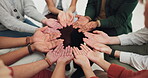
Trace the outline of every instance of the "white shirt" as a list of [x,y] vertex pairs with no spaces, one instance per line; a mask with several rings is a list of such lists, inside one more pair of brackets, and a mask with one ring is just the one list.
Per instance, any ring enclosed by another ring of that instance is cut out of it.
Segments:
[[[148,70],[148,57],[147,55],[145,56],[133,53],[127,52],[123,52],[123,50],[120,54],[120,60],[121,62],[129,64],[134,67],[138,70]],[[123,45],[141,45],[145,43],[148,43],[148,28],[144,27],[146,28],[143,28],[135,32],[127,34],[128,35],[123,34],[123,35],[118,36],[120,40],[122,46]]]

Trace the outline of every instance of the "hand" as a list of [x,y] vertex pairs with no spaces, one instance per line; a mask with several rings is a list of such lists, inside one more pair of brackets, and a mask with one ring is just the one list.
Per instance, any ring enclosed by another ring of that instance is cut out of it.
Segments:
[[49,38],[49,35],[48,34],[44,34],[43,31],[44,31],[49,28],[47,26],[42,28],[37,29],[33,36],[31,37],[30,38],[30,42],[29,43],[42,42],[46,41],[47,42]]
[[82,51],[86,53],[86,55],[91,61],[95,62],[100,59],[102,58],[99,52],[95,51],[93,51],[88,47],[86,45],[82,45],[80,46],[82,50]]
[[66,47],[66,48],[62,53],[61,57],[57,60],[58,61],[56,62],[61,64],[62,63],[66,65],[67,64],[74,58],[72,52],[72,48],[70,46]]
[[84,54],[85,53],[81,51],[77,48],[75,47],[74,46],[73,51],[75,58],[74,57],[74,62],[82,67],[90,67],[90,63],[88,59]]
[[66,14],[66,18],[67,24],[68,26],[72,25],[74,18],[74,16],[72,12],[71,11],[67,11]]
[[60,45],[56,47],[54,51],[52,50],[51,50],[46,54],[46,58],[50,61],[51,65],[57,61],[60,56],[61,56],[63,51],[65,50],[63,49],[64,47],[61,43]]
[[81,32],[85,32],[90,31],[94,29],[98,26],[98,22],[97,21],[93,21],[91,22],[90,22],[84,25],[79,27],[80,29],[77,31]]
[[45,52],[45,53],[49,51],[50,49],[54,48],[63,42],[63,40],[59,39],[60,40],[55,40],[48,42],[37,42],[31,45],[32,52],[33,51]]
[[59,12],[58,16],[58,20],[63,27],[66,27],[67,26],[66,22],[67,24],[66,20],[67,22],[66,17],[66,13],[64,11],[60,11],[62,12]]
[[49,28],[48,28],[44,31],[43,32],[43,33],[48,34],[49,34],[49,41],[52,40],[53,40],[61,36],[61,35],[60,31],[55,29]]
[[[85,32],[84,34],[87,38],[88,36],[88,39],[93,41],[93,43],[97,43],[108,44],[110,40],[110,37],[105,33],[101,31],[93,31],[93,33],[91,33]],[[87,42],[85,40],[84,38],[84,42]]]
[[112,49],[108,46],[104,45],[106,44],[97,43],[94,41],[84,38],[85,39],[83,39],[86,44],[91,47],[94,48],[94,49],[107,54],[111,54]]
[[75,17],[79,18],[78,19],[77,21],[73,23],[73,28],[76,28],[74,29],[79,28],[82,26],[83,26],[89,22],[90,20],[91,19],[87,18],[87,16],[76,15]]
[[63,28],[59,22],[57,21],[59,20],[53,19],[44,19],[43,22],[45,24],[51,28],[56,29],[62,29]]
[[3,78],[12,78],[11,75],[11,70],[6,66],[4,64],[2,60],[0,60],[0,77]]

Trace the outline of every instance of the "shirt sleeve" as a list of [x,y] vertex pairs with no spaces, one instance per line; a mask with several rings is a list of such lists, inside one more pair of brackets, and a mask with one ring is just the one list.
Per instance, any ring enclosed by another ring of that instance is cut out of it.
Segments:
[[147,75],[148,71],[148,70],[145,70],[134,72],[132,70],[128,70],[123,67],[120,66],[115,64],[111,64],[111,65],[108,70],[107,73],[108,73],[108,77],[111,78],[144,78],[148,77],[148,73]]
[[139,31],[127,34],[125,34],[118,36],[121,43],[121,45],[141,45],[148,42],[148,28],[145,27],[145,28],[140,29]]
[[35,8],[34,4],[32,0],[24,0],[24,11],[27,16],[39,22],[41,22],[41,19],[42,21],[45,17],[46,19],[46,17],[42,15],[38,10],[37,12],[36,6]]
[[121,62],[126,63],[132,66],[138,70],[140,71],[141,70],[148,70],[148,56],[145,56],[137,54],[126,52],[121,52],[120,55],[120,60]]
[[8,29],[13,31],[26,32],[30,33],[34,33],[37,27],[32,26],[28,24],[24,23],[21,21],[10,15],[10,13],[9,13],[2,7],[0,7],[0,18],[3,18],[1,19],[0,20],[1,25],[2,24]]

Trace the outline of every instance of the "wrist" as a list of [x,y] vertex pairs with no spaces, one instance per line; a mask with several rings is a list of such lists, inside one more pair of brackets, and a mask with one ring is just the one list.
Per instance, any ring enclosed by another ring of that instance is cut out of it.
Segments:
[[119,58],[120,56],[120,51],[116,50],[115,53],[115,55],[114,56]]
[[47,18],[44,18],[44,19],[40,21],[44,24],[46,24],[46,22]]
[[52,65],[51,61],[47,58],[44,59],[48,64],[50,67]]

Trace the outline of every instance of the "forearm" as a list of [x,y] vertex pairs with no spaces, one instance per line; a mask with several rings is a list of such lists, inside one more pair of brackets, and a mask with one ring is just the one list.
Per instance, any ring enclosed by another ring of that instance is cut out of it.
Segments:
[[69,11],[73,13],[74,11],[75,13],[76,7],[75,6],[71,6],[67,11]]
[[0,44],[0,49],[7,48],[17,47],[27,45],[26,41],[26,37],[19,38],[5,37],[0,37],[0,42],[1,46]]
[[120,40],[117,36],[115,37],[110,37],[108,43],[106,44],[121,44]]
[[62,10],[60,10],[55,7],[51,7],[49,6],[48,8],[51,13],[55,14],[59,14]]
[[0,56],[0,60],[1,58],[4,62],[4,64],[9,65],[10,65],[22,58],[29,54],[28,49],[28,47],[25,47],[21,48],[17,50],[11,52],[1,55]]
[[30,78],[44,69],[48,68],[49,67],[48,63],[44,60],[41,60],[39,61],[27,64],[16,66],[12,67],[13,71],[14,78]]
[[106,71],[108,71],[109,68],[111,64],[103,59],[102,58],[98,59],[94,62]]
[[65,78],[65,64],[61,63],[57,63],[56,68],[55,68],[51,78]]
[[96,76],[93,71],[91,67],[86,66],[82,66],[82,68],[86,78],[88,78]]

